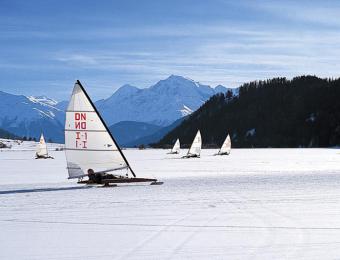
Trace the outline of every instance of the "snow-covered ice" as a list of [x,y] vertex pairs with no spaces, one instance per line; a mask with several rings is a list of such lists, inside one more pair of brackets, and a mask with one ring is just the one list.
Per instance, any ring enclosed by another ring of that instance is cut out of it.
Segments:
[[72,180],[68,180],[64,152],[49,150],[54,159],[34,160],[34,151],[16,149],[0,152],[0,259],[335,259],[340,257],[340,151],[336,149],[234,149],[230,156],[212,156],[218,150],[202,150],[201,159],[177,159],[182,155],[167,155],[167,150],[123,150],[138,176],[156,177],[165,182],[160,186],[139,185],[110,188],[89,188],[78,185]]

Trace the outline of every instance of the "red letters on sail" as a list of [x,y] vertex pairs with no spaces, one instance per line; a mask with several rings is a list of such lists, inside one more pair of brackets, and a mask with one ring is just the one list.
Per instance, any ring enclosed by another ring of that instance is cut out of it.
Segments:
[[[86,130],[87,129],[86,118],[87,117],[86,113],[76,113],[74,114],[75,124],[75,129],[84,130]],[[76,132],[76,147],[86,149],[87,147],[87,132]]]

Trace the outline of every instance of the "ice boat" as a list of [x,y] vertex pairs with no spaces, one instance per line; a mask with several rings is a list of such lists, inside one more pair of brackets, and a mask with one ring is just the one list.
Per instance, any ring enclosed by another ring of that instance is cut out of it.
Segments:
[[228,134],[219,151],[216,155],[229,155],[231,150],[231,142],[230,135]]
[[36,155],[35,159],[45,159],[49,158],[53,159],[53,157],[49,156],[48,153],[47,146],[43,135],[42,133],[38,144],[36,148]]
[[168,154],[179,154],[180,152],[180,143],[179,139],[177,139],[172,149],[171,150]]
[[189,150],[188,151],[187,155],[186,155],[181,158],[187,158],[200,157],[202,142],[200,131],[198,129],[198,131]]
[[128,161],[103,120],[90,98],[81,84],[80,81],[76,81],[66,112],[65,133],[65,149],[69,179],[78,178],[78,183],[87,184],[101,184],[105,186],[109,186],[109,184],[131,183],[144,182],[154,184],[163,184],[152,178],[137,178]]

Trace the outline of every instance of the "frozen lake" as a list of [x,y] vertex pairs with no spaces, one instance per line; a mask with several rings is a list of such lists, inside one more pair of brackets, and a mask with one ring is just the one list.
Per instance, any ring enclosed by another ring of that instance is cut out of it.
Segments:
[[14,151],[0,151],[0,259],[340,259],[340,150],[332,149],[234,149],[229,157],[212,156],[216,150],[203,150],[201,159],[181,159],[176,155],[167,155],[165,150],[123,150],[138,177],[156,177],[165,183],[160,186],[139,185],[110,188],[87,188],[67,179],[65,156],[63,152],[50,152],[56,160],[34,160],[34,151],[18,149]]

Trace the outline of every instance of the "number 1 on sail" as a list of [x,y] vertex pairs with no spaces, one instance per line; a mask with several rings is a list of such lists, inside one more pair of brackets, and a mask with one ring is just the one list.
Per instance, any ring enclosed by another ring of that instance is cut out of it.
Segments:
[[[77,129],[76,133],[76,137],[75,144],[76,142],[76,147],[79,148],[87,149],[87,131],[86,133],[87,126],[86,117],[86,113],[82,113],[76,112],[74,114],[74,118],[75,122],[74,123],[76,131]],[[81,133],[80,131],[81,130],[85,132]]]

